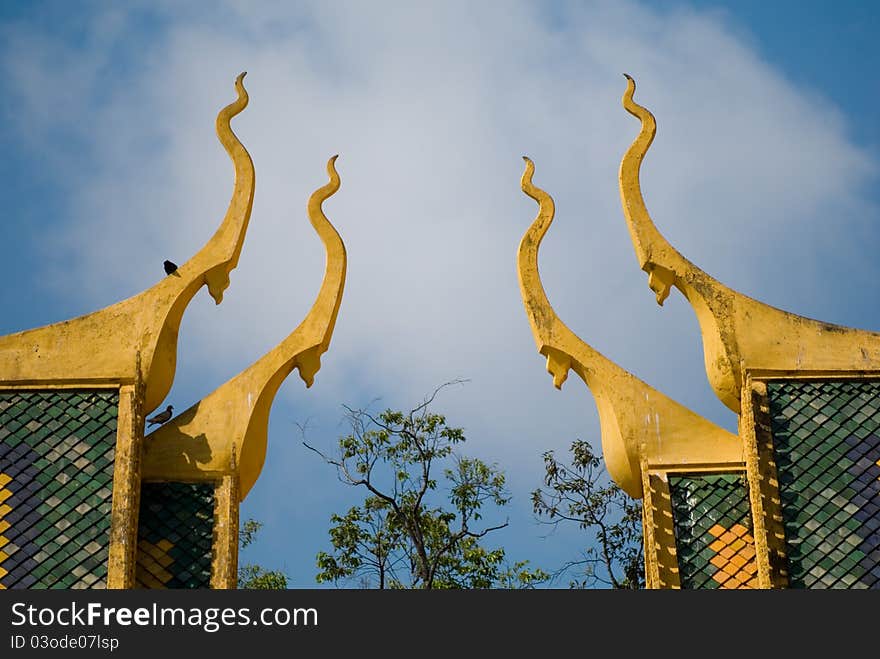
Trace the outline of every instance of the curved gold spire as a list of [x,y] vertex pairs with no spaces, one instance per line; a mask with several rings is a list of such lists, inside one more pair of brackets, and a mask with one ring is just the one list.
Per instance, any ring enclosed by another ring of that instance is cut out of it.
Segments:
[[521,240],[518,252],[518,273],[521,293],[539,353],[547,357],[547,369],[553,376],[554,385],[560,389],[570,369],[574,370],[591,390],[596,400],[600,422],[604,459],[610,475],[630,495],[639,499],[642,495],[641,460],[645,459],[650,466],[697,466],[707,464],[742,462],[741,444],[737,437],[657,391],[605,357],[578,337],[559,319],[548,300],[538,273],[538,252],[540,244],[554,217],[554,203],[549,194],[533,185],[534,164],[525,156],[526,168],[521,181],[522,190],[539,204],[538,215]]
[[[237,99],[221,110],[216,121],[216,131],[221,143],[233,162],[235,177],[232,196],[223,222],[214,235],[196,255],[146,291],[98,311],[71,320],[0,337],[0,377],[6,384],[57,383],[89,383],[134,382],[140,374],[145,384],[144,414],[154,410],[166,396],[172,384],[176,366],[177,336],[184,311],[196,292],[205,284],[218,305],[229,282],[229,273],[237,265],[251,213],[255,181],[254,168],[249,154],[231,129],[230,120],[247,106],[248,100],[241,73],[235,81]],[[161,260],[159,256],[156,261],[157,271]]]
[[316,300],[305,319],[289,336],[255,363],[178,416],[145,437],[143,476],[145,480],[203,481],[216,479],[222,475],[238,473],[241,499],[245,497],[259,476],[266,455],[269,412],[276,393],[284,379],[296,368],[308,388],[320,366],[320,357],[328,349],[341,301],[346,273],[346,252],[342,240],[322,210],[322,203],[339,189],[340,180],[335,168],[336,155],[326,164],[330,182],[314,192],[308,202],[308,215],[326,250],[326,264],[323,282]]
[[743,370],[771,374],[822,374],[880,369],[880,334],[831,324],[791,314],[751,298],[724,285],[687,260],[665,239],[654,224],[646,208],[641,192],[639,176],[641,164],[656,132],[656,123],[652,113],[634,101],[635,81],[627,74],[627,87],[622,100],[625,109],[640,120],[642,129],[622,158],[619,179],[622,205],[640,267],[648,274],[649,287],[655,292],[658,303],[662,305],[673,285],[680,290],[694,310],[701,328],[707,377],[716,394],[727,407],[739,414]]

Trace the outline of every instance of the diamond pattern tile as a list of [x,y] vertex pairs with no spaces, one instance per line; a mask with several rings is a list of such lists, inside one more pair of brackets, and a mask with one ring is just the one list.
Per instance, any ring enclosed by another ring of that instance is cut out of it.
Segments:
[[789,565],[790,588],[880,589],[880,381],[768,382],[771,423]]
[[705,474],[669,475],[669,484],[681,587],[685,589],[726,589],[757,588],[757,566],[747,485],[744,474]]
[[139,517],[138,550],[135,581],[138,588],[209,588],[211,575],[214,502],[214,486],[209,484],[166,483],[142,483]]
[[0,391],[0,588],[104,588],[106,581],[118,397],[115,390],[58,390],[54,391]]

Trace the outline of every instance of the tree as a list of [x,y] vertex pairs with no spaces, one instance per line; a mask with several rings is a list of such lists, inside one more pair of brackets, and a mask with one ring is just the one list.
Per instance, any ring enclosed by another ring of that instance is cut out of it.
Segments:
[[572,465],[561,464],[550,450],[543,454],[545,470],[544,483],[546,489],[539,488],[532,493],[533,509],[539,520],[554,525],[564,522],[575,522],[581,529],[594,529],[596,545],[587,548],[580,559],[566,563],[554,576],[576,569],[582,570],[580,578],[569,582],[571,588],[609,587],[619,589],[638,589],[644,587],[644,579],[641,506],[638,501],[630,497],[607,476],[601,456],[595,455],[588,442],[577,440],[571,444]]
[[[288,581],[287,577],[283,572],[269,570],[259,565],[249,563],[239,567],[238,574],[238,589],[287,589]],[[239,532],[239,541],[241,550],[247,547],[255,541],[257,533],[264,524],[252,519],[248,519],[243,525]]]
[[[362,504],[351,508],[345,515],[331,515],[330,540],[334,550],[317,554],[318,582],[338,582],[354,580],[381,588],[529,588],[549,577],[544,571],[528,569],[528,560],[509,565],[503,548],[489,550],[479,543],[485,536],[508,525],[508,521],[491,525],[482,523],[484,505],[504,506],[509,502],[504,473],[478,459],[456,455],[455,448],[466,440],[463,429],[449,426],[444,415],[428,410],[441,389],[458,381],[442,384],[421,404],[406,413],[387,409],[376,417],[366,410],[344,407],[351,432],[338,440],[339,457],[330,457],[304,442],[306,446],[336,468],[341,482],[368,491]],[[437,471],[441,469],[448,496],[444,499],[438,491]]]

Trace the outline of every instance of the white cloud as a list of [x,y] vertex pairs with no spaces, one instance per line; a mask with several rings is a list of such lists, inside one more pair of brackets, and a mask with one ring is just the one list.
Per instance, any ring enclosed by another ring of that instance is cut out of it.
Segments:
[[[367,404],[375,395],[394,408],[416,403],[439,383],[460,376],[472,382],[437,401],[453,423],[469,429],[468,451],[496,461],[509,472],[518,507],[509,541],[514,559],[533,554],[561,561],[578,551],[577,533],[542,544],[528,514],[528,491],[540,484],[542,450],[565,450],[575,436],[599,442],[592,394],[574,377],[557,393],[534,346],[518,292],[514,253],[537,208],[519,189],[523,153],[537,162],[535,182],[556,198],[557,219],[542,245],[541,273],[556,311],[586,341],[660,390],[731,429],[734,417],[714,398],[705,381],[699,333],[691,311],[677,293],[659,309],[636,262],[620,207],[616,178],[620,159],[639,126],[621,107],[625,71],[638,80],[637,99],[658,117],[658,135],[642,169],[646,202],[662,232],[690,259],[738,290],[793,311],[847,324],[842,307],[826,300],[846,277],[878,276],[861,246],[847,239],[874,210],[859,191],[876,175],[876,163],[847,139],[845,119],[832,105],[793,86],[763,61],[719,15],[681,11],[661,15],[629,2],[553,5],[553,18],[535,3],[317,3],[301,6],[228,2],[211,22],[168,3],[166,23],[126,77],[102,83],[100,73],[137,25],[128,17],[94,21],[102,36],[81,49],[18,26],[3,52],[2,67],[22,110],[7,131],[23,130],[34,152],[52,154],[57,133],[90,145],[81,162],[57,161],[57,176],[69,194],[69,216],[57,220],[55,248],[72,254],[75,267],[53,278],[88,311],[144,289],[161,276],[164,257],[182,262],[210,237],[226,209],[232,182],[231,165],[212,132],[217,111],[234,98],[233,79],[244,69],[251,102],[232,125],[256,162],[257,184],[253,216],[238,269],[220,307],[200,292],[184,319],[173,403],[181,410],[242,369],[291,331],[309,309],[319,286],[325,256],[305,214],[306,199],[324,181],[326,159],[338,152],[342,187],[324,206],[349,250],[348,278],[336,331],[313,388],[307,391],[293,374],[275,400],[267,470],[244,506],[267,522],[263,540],[278,556],[283,550],[300,586],[311,577],[314,552],[324,547],[327,518],[341,498],[332,470],[323,471],[300,445],[293,422],[313,417],[313,441],[329,447],[339,432],[340,403]],[[290,525],[311,533],[307,541],[290,539]],[[816,263],[839,269],[831,278]]]

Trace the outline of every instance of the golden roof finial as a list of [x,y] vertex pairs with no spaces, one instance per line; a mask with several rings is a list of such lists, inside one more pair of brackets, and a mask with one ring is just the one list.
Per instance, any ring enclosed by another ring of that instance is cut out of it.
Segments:
[[649,111],[634,101],[635,81],[626,73],[627,87],[622,100],[624,108],[641,121],[641,130],[622,158],[619,177],[622,206],[640,267],[647,273],[649,286],[661,306],[673,285],[679,289],[694,309],[701,329],[707,377],[717,396],[730,409],[739,413],[742,370],[768,374],[790,373],[815,374],[880,370],[880,334],[831,324],[791,314],[751,298],[724,285],[682,256],[662,235],[654,224],[646,208],[640,186],[639,175],[641,164],[656,132],[656,121]]
[[[144,414],[149,413],[159,405],[171,388],[176,367],[176,353],[178,332],[184,311],[196,292],[205,284],[218,305],[229,282],[229,273],[237,265],[251,213],[255,180],[253,164],[248,153],[231,129],[230,120],[247,106],[248,100],[241,73],[234,82],[238,98],[219,112],[216,122],[216,131],[221,143],[233,162],[235,177],[232,197],[222,224],[205,246],[175,272],[142,293],[95,312],[70,320],[0,337],[0,377],[5,384],[40,384],[134,382],[140,375],[145,383]],[[137,354],[141,365],[138,373]]]
[[538,270],[538,249],[556,213],[551,196],[533,184],[534,163],[524,156],[526,167],[521,182],[522,190],[539,204],[538,215],[521,240],[518,251],[518,272],[521,294],[539,352],[547,358],[547,369],[553,376],[554,385],[560,389],[570,370],[574,370],[591,390],[596,400],[600,420],[603,452],[608,473],[629,496],[642,497],[641,458],[645,458],[650,466],[686,466],[690,468],[704,464],[737,463],[742,461],[741,443],[737,437],[654,389],[602,355],[572,332],[558,317],[547,299]]
[[340,188],[340,179],[335,167],[336,155],[327,164],[329,182],[311,195],[307,206],[309,217],[326,250],[326,263],[323,281],[317,297],[307,316],[291,334],[252,365],[173,419],[145,437],[143,476],[145,480],[209,481],[237,469],[242,501],[257,479],[265,460],[270,407],[281,384],[295,367],[308,388],[320,366],[320,356],[328,350],[343,293],[347,261],[345,247],[339,235],[322,210],[322,203]]

